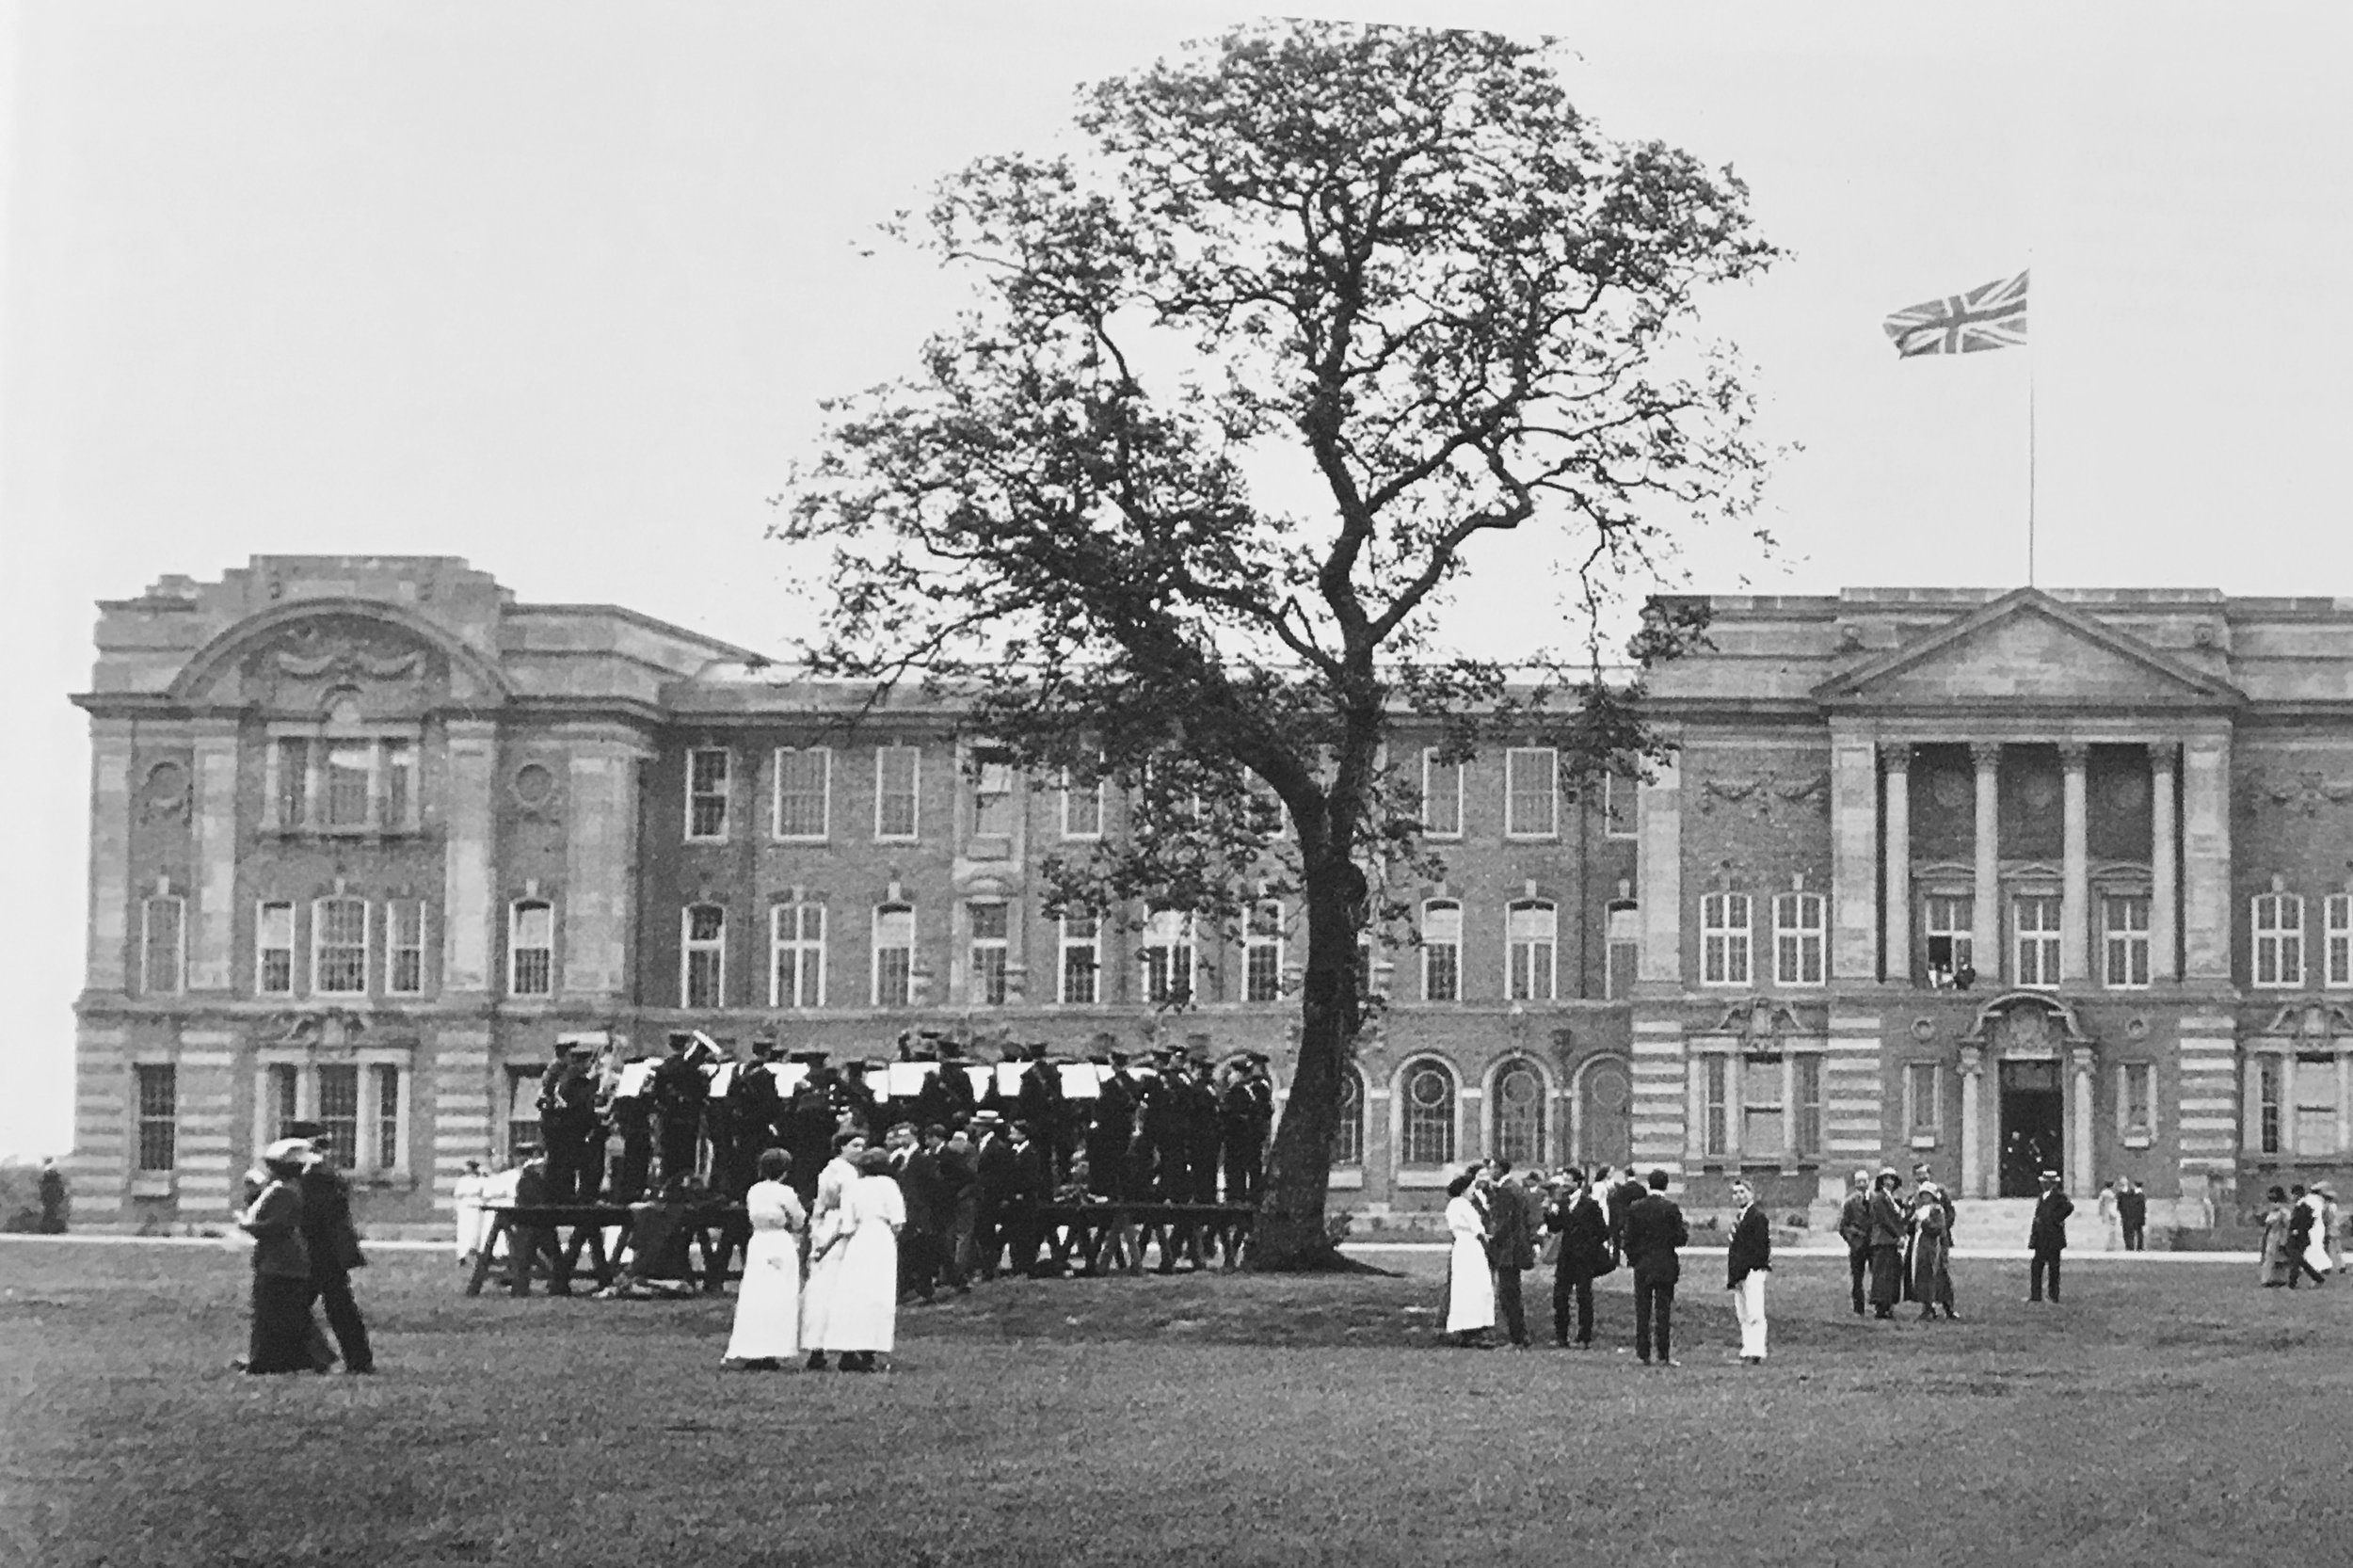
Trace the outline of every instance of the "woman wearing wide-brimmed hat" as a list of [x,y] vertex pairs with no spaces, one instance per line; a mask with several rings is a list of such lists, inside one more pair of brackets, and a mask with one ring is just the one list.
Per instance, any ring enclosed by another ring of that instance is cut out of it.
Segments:
[[1469,1194],[1476,1174],[1466,1170],[1449,1183],[1445,1216],[1451,1240],[1445,1332],[1465,1348],[1481,1341],[1494,1326],[1496,1316],[1495,1280],[1485,1245],[1486,1220]]
[[240,1369],[251,1374],[322,1370],[312,1350],[317,1333],[309,1307],[310,1259],[301,1226],[303,1209],[297,1184],[311,1146],[299,1139],[283,1139],[267,1146],[261,1160],[266,1180],[236,1224],[255,1239],[249,1349]]

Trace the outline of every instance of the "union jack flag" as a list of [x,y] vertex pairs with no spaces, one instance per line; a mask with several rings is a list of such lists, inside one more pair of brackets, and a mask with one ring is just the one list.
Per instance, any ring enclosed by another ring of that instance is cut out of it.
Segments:
[[1883,326],[1901,358],[1987,351],[2027,343],[2028,272],[2023,271],[2013,277],[1898,311],[1888,317]]

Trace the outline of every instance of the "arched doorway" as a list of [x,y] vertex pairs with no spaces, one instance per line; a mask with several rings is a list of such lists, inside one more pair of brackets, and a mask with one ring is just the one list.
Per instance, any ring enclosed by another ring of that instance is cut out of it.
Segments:
[[1605,1056],[1590,1060],[1579,1072],[1577,1092],[1577,1160],[1585,1165],[1603,1164],[1622,1168],[1632,1160],[1631,1114],[1631,1071],[1629,1062],[1624,1057]]

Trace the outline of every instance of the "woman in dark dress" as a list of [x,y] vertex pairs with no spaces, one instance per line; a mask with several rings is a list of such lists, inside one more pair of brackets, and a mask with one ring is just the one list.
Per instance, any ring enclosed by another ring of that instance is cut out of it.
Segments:
[[269,1145],[262,1160],[268,1179],[236,1224],[255,1240],[249,1350],[241,1368],[249,1375],[319,1370],[311,1347],[316,1331],[309,1308],[309,1255],[301,1231],[302,1206],[297,1184],[308,1144],[288,1138]]

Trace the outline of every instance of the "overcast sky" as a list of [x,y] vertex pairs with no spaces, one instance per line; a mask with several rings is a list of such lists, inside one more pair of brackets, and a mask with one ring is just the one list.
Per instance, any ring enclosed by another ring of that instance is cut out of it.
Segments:
[[[8,749],[0,1153],[60,1152],[67,1140],[72,1001],[82,969],[88,761],[85,724],[64,696],[88,685],[94,600],[131,596],[167,571],[210,579],[257,552],[456,553],[532,600],[614,601],[745,645],[783,651],[797,627],[766,505],[819,427],[818,399],[899,373],[956,296],[920,260],[876,245],[875,225],[975,153],[1053,145],[1080,84],[1142,65],[1256,8],[1188,3],[706,4],[56,3],[7,6],[0,133],[0,518],[8,548],[0,720]],[[1710,301],[1708,324],[1746,354],[1781,459],[1767,495],[1779,557],[1703,541],[1689,555],[1697,586],[1801,592],[1887,584],[2014,585],[2025,579],[2030,386],[2043,585],[2196,585],[2244,593],[2353,593],[2353,541],[2332,477],[2352,416],[2353,297],[2343,284],[2353,216],[2353,118],[2343,110],[2349,24],[2343,6],[2091,4],[1924,8],[1792,0],[1622,4],[1292,5],[1294,12],[1559,35],[1574,98],[1613,136],[1670,140],[1747,180],[1762,232],[1792,253],[1764,281]],[[1888,311],[2033,266],[2032,349],[1899,363],[1879,328]],[[1465,608],[1490,638],[1543,632],[1527,561],[1493,560]]]

